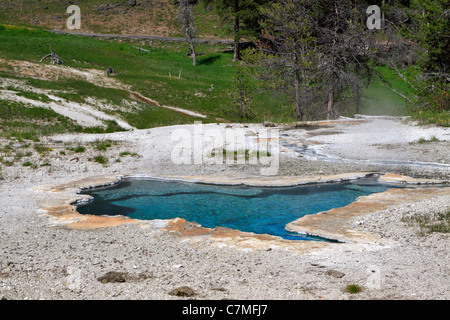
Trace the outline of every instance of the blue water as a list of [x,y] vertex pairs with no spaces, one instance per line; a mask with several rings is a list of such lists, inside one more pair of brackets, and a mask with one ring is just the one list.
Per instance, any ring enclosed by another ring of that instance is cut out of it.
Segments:
[[269,234],[292,240],[326,240],[324,239],[291,233],[284,229],[287,224],[303,216],[348,205],[359,197],[387,190],[390,186],[383,185],[370,178],[354,182],[286,187],[265,188],[240,186],[223,186],[154,180],[141,180],[126,180],[116,187],[93,190],[84,193],[95,197],[92,202],[78,207],[78,211],[83,214],[104,215],[110,216],[123,215],[131,218],[144,220],[182,218],[188,221],[200,223],[203,227],[213,228],[220,226],[258,234]]

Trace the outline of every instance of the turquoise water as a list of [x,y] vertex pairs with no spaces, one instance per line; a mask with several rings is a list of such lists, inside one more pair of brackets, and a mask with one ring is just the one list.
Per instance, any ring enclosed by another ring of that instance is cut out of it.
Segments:
[[91,190],[84,193],[95,197],[92,202],[78,207],[78,211],[83,214],[105,215],[109,216],[122,215],[135,219],[144,220],[182,218],[188,221],[197,222],[204,227],[213,228],[220,226],[258,234],[269,234],[292,240],[326,240],[324,239],[291,233],[284,229],[287,224],[303,216],[348,205],[359,197],[387,190],[390,186],[382,185],[371,179],[367,179],[344,183],[267,188],[238,186],[225,186],[154,180],[141,180],[126,180],[117,186],[103,189]]

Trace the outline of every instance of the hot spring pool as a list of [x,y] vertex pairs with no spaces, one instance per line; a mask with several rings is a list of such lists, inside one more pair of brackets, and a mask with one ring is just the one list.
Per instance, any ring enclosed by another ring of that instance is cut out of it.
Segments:
[[94,200],[87,204],[78,206],[78,211],[83,214],[114,216],[121,215],[136,219],[146,220],[182,218],[188,221],[200,223],[203,227],[213,228],[220,226],[258,234],[268,234],[278,236],[290,240],[316,240],[327,241],[325,239],[292,233],[285,230],[287,224],[303,216],[345,206],[355,201],[358,197],[385,191],[393,186],[379,184],[375,179],[365,179],[342,183],[334,183],[307,185],[291,187],[258,187],[213,185],[161,180],[126,179],[117,186],[108,188],[95,189],[83,192],[92,196]]

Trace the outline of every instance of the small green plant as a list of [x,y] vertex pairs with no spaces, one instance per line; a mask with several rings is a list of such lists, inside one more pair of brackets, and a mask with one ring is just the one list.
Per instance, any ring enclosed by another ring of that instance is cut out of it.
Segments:
[[428,139],[422,138],[421,137],[418,141],[417,139],[417,143],[421,144],[434,142],[438,142],[440,141],[436,136],[432,136],[432,137]]
[[3,159],[3,164],[6,166],[12,166],[14,165],[14,161],[7,160]]
[[104,165],[105,164],[108,162],[107,158],[103,157],[105,156],[99,155],[95,157],[92,159],[96,162]]
[[33,148],[40,154],[44,154],[50,151],[52,151],[52,148],[49,147],[42,144],[34,144]]
[[105,151],[112,146],[113,142],[109,140],[98,140],[94,142],[95,149],[101,151]]
[[358,293],[362,291],[362,289],[359,285],[355,284],[350,284],[346,286],[346,291],[349,293],[354,294]]
[[86,149],[86,148],[80,145],[78,146],[74,149],[74,152],[79,153],[81,153],[85,151]]
[[32,163],[28,161],[22,164],[24,165],[22,166],[27,167],[31,167],[32,165]]
[[127,151],[120,153],[120,157],[130,156],[135,157],[139,155],[136,153],[131,152]]

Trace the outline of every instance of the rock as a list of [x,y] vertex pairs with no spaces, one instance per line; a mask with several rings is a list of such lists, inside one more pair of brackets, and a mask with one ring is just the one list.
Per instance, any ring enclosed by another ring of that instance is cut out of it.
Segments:
[[229,291],[225,288],[221,287],[213,287],[209,289],[213,291],[223,292],[227,292]]
[[126,274],[121,272],[110,271],[112,272],[108,272],[102,276],[97,279],[99,281],[102,283],[121,283],[126,282]]
[[341,278],[345,276],[345,274],[341,272],[334,270],[328,270],[326,273],[326,275],[332,276],[336,278]]
[[184,286],[176,288],[169,292],[169,295],[181,297],[191,297],[195,295],[195,293],[193,289],[187,286]]
[[104,71],[106,75],[118,74],[117,73],[112,67],[111,67],[109,67]]
[[273,123],[268,121],[264,121],[263,124],[265,127],[276,127],[276,124]]
[[136,4],[136,0],[128,0],[126,1],[128,5],[133,7],[136,6],[137,2]]

